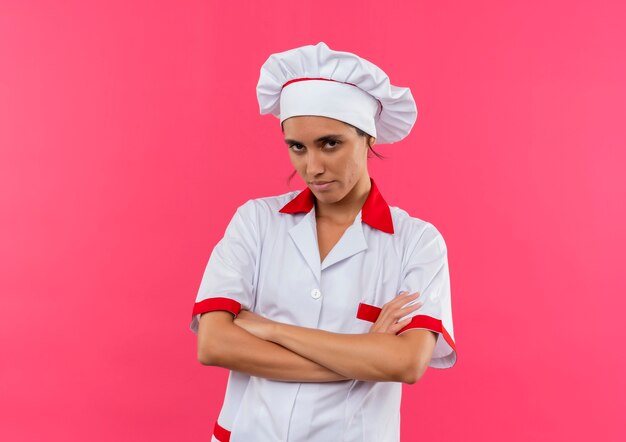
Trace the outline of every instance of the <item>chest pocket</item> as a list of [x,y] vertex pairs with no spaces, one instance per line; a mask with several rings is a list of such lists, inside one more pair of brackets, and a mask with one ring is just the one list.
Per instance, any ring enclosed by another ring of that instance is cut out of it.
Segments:
[[255,311],[268,318],[285,323],[337,332],[354,333],[366,332],[371,324],[357,318],[358,307],[361,302],[374,305],[381,305],[394,297],[398,288],[400,269],[399,261],[394,253],[386,253],[378,238],[365,238],[360,224],[348,229],[325,258],[324,262],[320,264],[313,227],[303,222],[288,234],[274,236],[275,240],[264,245],[261,259]]
[[375,307],[380,307],[395,297],[399,284],[400,270],[393,257],[377,255],[372,251],[367,250],[324,270],[322,274],[323,285],[328,295],[324,301],[323,308],[321,313],[320,328],[331,331],[347,333],[366,333],[371,326],[371,321],[363,320],[362,313],[363,305]]
[[355,306],[354,311],[354,317],[368,330],[377,319],[383,306],[397,295],[400,287],[401,269],[400,259],[393,254],[388,253],[371,260],[376,264],[371,266],[371,270],[363,272],[363,289],[362,294]]

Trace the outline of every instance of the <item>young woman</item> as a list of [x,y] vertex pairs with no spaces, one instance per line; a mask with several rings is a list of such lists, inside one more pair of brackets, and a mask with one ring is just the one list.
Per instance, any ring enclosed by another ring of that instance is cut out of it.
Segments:
[[214,427],[212,441],[356,441],[398,441],[400,432],[400,404],[402,383],[414,384],[429,367],[450,368],[456,363],[446,245],[439,231],[431,224],[387,204],[367,168],[368,153],[376,142],[393,143],[407,136],[416,120],[417,110],[409,89],[392,86],[382,69],[351,53],[334,51],[322,42],[271,55],[262,68],[257,93],[262,114],[269,113],[279,117],[290,160],[308,187],[301,191],[249,200],[238,208],[224,235],[211,253],[194,306],[190,328],[198,337],[198,360],[203,364],[231,369],[222,409]]

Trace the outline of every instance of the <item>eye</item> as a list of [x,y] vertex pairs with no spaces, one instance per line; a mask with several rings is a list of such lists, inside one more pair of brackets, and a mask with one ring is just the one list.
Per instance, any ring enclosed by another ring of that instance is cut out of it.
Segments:
[[330,139],[332,140],[330,140],[327,141],[327,145],[332,149],[336,148],[340,143],[339,141]]
[[[329,139],[326,141],[325,148],[328,150],[335,150],[341,143],[341,141],[333,139]],[[305,152],[306,149],[303,145],[295,143],[293,144],[287,145],[289,149],[296,153],[301,153]]]
[[[300,144],[291,144],[288,148],[297,153],[300,153],[304,151],[304,149],[302,145]],[[302,147],[302,149],[299,149],[299,147]]]

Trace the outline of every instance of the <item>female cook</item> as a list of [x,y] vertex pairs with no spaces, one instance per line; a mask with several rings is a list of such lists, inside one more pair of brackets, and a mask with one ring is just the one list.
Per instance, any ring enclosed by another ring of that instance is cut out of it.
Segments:
[[436,227],[387,204],[367,168],[368,152],[374,143],[394,143],[408,136],[418,114],[410,89],[393,86],[382,69],[355,54],[332,50],[322,42],[271,55],[261,68],[257,91],[261,114],[271,113],[279,118],[292,165],[308,186],[304,190],[250,200],[239,206],[208,261],[195,302],[190,328],[198,336],[198,360],[204,364],[231,369],[221,412],[214,426],[212,441],[251,442],[337,442],[398,441],[400,433],[400,406],[402,383],[414,384],[428,367],[449,368],[456,362],[446,244]]

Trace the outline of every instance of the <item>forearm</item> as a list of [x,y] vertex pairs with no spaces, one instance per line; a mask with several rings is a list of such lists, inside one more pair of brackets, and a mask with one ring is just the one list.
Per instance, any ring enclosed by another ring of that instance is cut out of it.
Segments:
[[345,380],[349,379],[323,366],[276,343],[261,339],[249,333],[232,322],[232,315],[227,312],[211,312],[212,318],[205,318],[208,314],[201,316],[198,337],[198,359],[204,364],[217,366],[252,375],[269,379],[284,381],[309,382],[327,382]]
[[383,333],[351,334],[334,333],[322,330],[295,326],[281,323],[277,323],[272,326],[269,340],[281,345],[296,353],[348,378],[361,380],[376,381],[389,381],[404,382],[408,373],[413,369],[414,357],[407,351],[401,336]]

